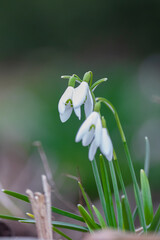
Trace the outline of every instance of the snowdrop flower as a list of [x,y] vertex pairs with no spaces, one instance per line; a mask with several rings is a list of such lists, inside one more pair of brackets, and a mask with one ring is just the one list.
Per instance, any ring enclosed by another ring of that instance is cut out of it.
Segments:
[[85,81],[83,81],[78,87],[74,89],[73,96],[73,107],[74,109],[78,114],[81,118],[81,110],[80,108],[83,103],[84,103],[84,108],[86,117],[88,117],[93,110],[93,101],[89,87],[87,82]]
[[69,83],[67,88],[60,99],[58,105],[58,110],[60,114],[60,118],[62,122],[64,122],[68,120],[72,113],[73,110],[73,108],[76,115],[80,120],[81,118],[81,106],[84,102],[84,107],[86,116],[90,116],[89,115],[93,110],[93,101],[90,90],[88,84],[85,80],[81,82],[79,86],[76,88],[74,88],[75,83],[76,79],[73,74],[73,76],[69,79]]
[[98,147],[99,147],[102,154],[110,161],[112,160],[113,156],[113,146],[107,130],[106,128],[102,128],[101,136],[101,140],[99,146],[97,146],[95,138],[92,142],[89,149],[89,159],[92,161],[93,160],[96,153]]
[[[104,118],[103,118],[101,122],[100,114],[98,112],[94,111],[89,116],[81,126],[76,136],[76,142],[78,142],[82,140],[82,144],[83,146],[87,146],[90,144],[91,144],[89,150],[89,160],[91,161],[93,160],[96,153],[98,147],[99,147],[102,154],[110,161],[112,160],[113,154],[113,148],[112,143],[107,131]],[[103,127],[102,125],[103,122]]]

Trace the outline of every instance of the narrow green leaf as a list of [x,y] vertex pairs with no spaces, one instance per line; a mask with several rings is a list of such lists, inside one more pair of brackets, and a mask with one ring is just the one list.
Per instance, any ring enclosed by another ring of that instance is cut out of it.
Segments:
[[94,218],[91,207],[90,206],[87,196],[83,187],[81,183],[78,181],[79,186],[81,190],[83,197],[85,201],[90,214],[92,218],[93,220]]
[[117,211],[118,225],[121,230],[123,228],[123,224],[122,209],[121,202],[120,200],[118,187],[116,177],[114,168],[113,163],[112,161],[108,161],[111,174],[112,181],[114,192],[116,207]]
[[59,214],[63,216],[67,216],[66,217],[74,219],[78,221],[84,222],[84,219],[80,216],[76,214],[66,211],[62,210],[63,209],[56,208],[52,206],[52,208],[51,206],[52,212]]
[[93,205],[92,206],[92,207],[94,210],[98,220],[102,229],[107,227],[107,226],[101,214],[97,208]]
[[[64,228],[72,230],[84,232],[88,232],[88,228],[78,225],[64,222],[56,221],[52,221],[52,225],[55,227]],[[31,224],[35,223],[35,220],[33,219],[28,219],[26,220],[19,220],[19,222],[26,223],[33,223]]]
[[145,153],[145,158],[144,171],[145,171],[147,178],[149,174],[150,160],[150,145],[148,137],[145,137],[146,150]]
[[123,221],[123,228],[124,230],[128,230],[129,231],[130,230],[129,217],[127,210],[127,208],[126,199],[124,195],[122,195],[121,198],[122,209]]
[[23,218],[12,216],[4,215],[0,215],[0,218],[10,220],[16,221],[23,220],[28,220],[30,219]]
[[15,192],[4,189],[1,191],[4,192],[6,194],[21,200],[26,202],[30,202],[28,197],[25,195]]
[[138,210],[137,206],[136,206],[133,212],[133,220],[134,222],[138,213]]
[[160,227],[160,204],[157,209],[153,219],[149,228],[148,231],[154,231],[158,232]]
[[111,192],[109,180],[106,167],[104,159],[101,153],[99,157],[100,161],[100,165],[101,177],[102,183],[104,194],[106,205],[108,217],[109,226],[111,227],[115,227],[116,228],[117,226],[115,214],[114,209],[112,197],[112,193]]
[[[52,208],[51,206],[52,212],[68,217],[79,221],[84,222],[83,218],[80,216],[73,213],[71,213],[67,211],[65,211],[63,210],[52,206]],[[16,198],[29,203],[30,202],[28,197],[25,195],[15,192],[7,190],[1,190],[6,194]]]
[[106,205],[104,194],[101,181],[99,174],[98,168],[97,165],[95,157],[92,162],[91,160],[92,168],[93,172],[97,188],[97,189],[99,196],[100,201],[103,209],[105,218],[107,223],[107,226],[108,224],[109,226],[108,221],[109,223],[108,216]]
[[151,195],[149,183],[148,179],[144,171],[144,170],[141,169],[140,174],[141,186],[142,196],[144,211],[146,223],[148,225],[152,222],[153,218],[153,207]]
[[78,208],[80,213],[84,219],[87,225],[91,230],[95,230],[101,228],[97,225],[98,224],[94,222],[94,221],[84,207],[80,204],[78,204]]
[[97,80],[91,87],[92,92],[99,84],[100,84],[108,80],[106,79],[108,78],[104,78]]
[[124,183],[121,172],[118,160],[117,161],[117,157],[115,151],[114,152],[114,161],[113,161],[117,174],[122,190],[125,197],[125,205],[127,213],[129,226],[129,230],[133,232],[135,232],[134,222],[132,216],[132,214],[128,198]]
[[58,233],[60,235],[69,240],[73,240],[61,231],[55,227],[53,226],[52,228],[54,232]]

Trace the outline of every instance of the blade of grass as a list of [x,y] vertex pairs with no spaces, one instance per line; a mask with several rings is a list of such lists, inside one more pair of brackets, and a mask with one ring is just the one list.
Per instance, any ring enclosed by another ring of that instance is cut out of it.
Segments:
[[93,205],[92,206],[93,210],[94,210],[98,220],[102,229],[106,228],[107,226],[101,214],[97,208]]
[[106,205],[108,216],[109,225],[110,227],[114,227],[116,228],[117,226],[115,214],[114,209],[112,197],[110,186],[109,180],[106,167],[103,156],[102,155],[101,153],[99,158],[100,160],[100,167],[102,183],[104,194]]
[[97,159],[93,159],[93,161],[91,161],[93,172],[97,188],[100,200],[104,213],[107,224],[108,227],[109,224],[108,215],[106,207],[105,199],[103,190],[99,174],[97,165],[96,160]]
[[146,223],[148,225],[152,222],[153,218],[153,207],[151,195],[149,183],[148,179],[143,169],[142,168],[140,172],[141,188],[142,196],[144,211]]
[[86,223],[92,231],[99,229],[101,228],[97,225],[98,224],[94,222],[94,221],[84,207],[80,204],[78,204],[78,207],[79,211]]
[[114,192],[115,199],[117,212],[118,226],[121,230],[123,228],[123,224],[122,211],[121,202],[120,200],[118,187],[115,173],[113,163],[112,161],[108,161],[111,174],[112,181]]
[[65,238],[69,240],[73,240],[61,231],[55,227],[53,226],[52,228],[54,232],[58,233],[60,235]]
[[[64,222],[56,221],[52,221],[52,225],[55,227],[64,228],[71,230],[79,231],[84,232],[88,232],[88,228],[86,227],[85,227],[78,225]],[[30,223],[34,224],[35,222],[36,221],[32,219],[28,219],[26,220],[19,220],[19,222],[26,223]]]
[[12,216],[4,215],[0,215],[0,218],[3,219],[16,221],[23,220],[28,220],[30,219],[23,218]]
[[83,187],[80,181],[78,181],[79,186],[81,190],[83,197],[86,203],[87,207],[92,219],[94,220],[94,218],[91,207],[90,206],[87,196]]
[[121,198],[122,209],[123,221],[123,229],[127,231],[128,230],[129,232],[130,228],[129,219],[127,210],[126,205],[126,199],[124,195],[122,195]]
[[145,148],[146,146],[145,155],[145,159],[144,170],[148,178],[149,173],[150,161],[150,145],[148,137],[145,137],[145,146],[146,144]]
[[128,198],[124,183],[121,172],[117,158],[115,151],[114,152],[114,161],[113,161],[117,174],[122,190],[125,197],[125,201],[124,201],[126,208],[127,214],[129,225],[129,230],[135,232],[134,222],[132,217],[132,213],[130,207]]
[[[79,221],[84,222],[83,218],[80,216],[73,213],[71,213],[67,211],[57,208],[52,206],[52,208],[51,206],[52,212],[59,214],[63,216],[65,216]],[[30,202],[28,197],[25,195],[15,192],[7,190],[3,190],[5,189],[1,190],[6,194],[7,194],[18,199],[29,203]]]
[[160,226],[159,227],[160,221],[160,204],[157,209],[153,219],[149,228],[148,231],[158,231]]

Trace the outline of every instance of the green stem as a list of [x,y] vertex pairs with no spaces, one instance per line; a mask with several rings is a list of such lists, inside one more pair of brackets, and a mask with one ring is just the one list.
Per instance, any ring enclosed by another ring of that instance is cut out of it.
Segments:
[[137,197],[137,205],[138,207],[140,220],[141,224],[143,227],[144,232],[147,232],[147,229],[144,214],[142,202],[140,194],[140,192],[136,177],[132,162],[129,150],[124,133],[120,122],[119,117],[115,108],[114,107],[107,99],[99,97],[95,99],[98,100],[102,102],[111,110],[114,115],[116,121],[120,134],[124,147],[124,148],[128,162],[129,167],[132,178],[136,193]]
[[114,191],[116,206],[117,211],[118,225],[121,230],[123,227],[123,222],[122,211],[121,202],[120,200],[118,187],[115,173],[113,163],[112,161],[109,161],[109,166],[111,174],[111,175],[113,186]]
[[109,224],[109,223],[107,211],[105,201],[104,195],[101,182],[98,170],[97,164],[95,159],[92,161],[91,162],[93,171],[95,180],[97,187],[98,192],[102,206],[104,213],[107,224],[108,226]]
[[115,151],[114,152],[114,160],[113,162],[116,169],[116,170],[119,180],[123,193],[125,197],[126,204],[127,206],[125,207],[127,207],[126,211],[127,209],[129,220],[128,218],[129,226],[131,231],[135,232],[135,229],[133,220],[131,211],[128,198],[124,183],[121,172],[118,160],[117,159]]

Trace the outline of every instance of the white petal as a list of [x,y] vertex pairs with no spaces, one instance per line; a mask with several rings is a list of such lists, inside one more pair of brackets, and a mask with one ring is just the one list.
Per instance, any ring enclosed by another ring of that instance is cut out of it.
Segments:
[[84,146],[88,146],[91,142],[93,140],[94,134],[94,128],[93,128],[85,134],[82,139],[82,145]]
[[76,115],[79,119],[80,121],[81,117],[81,108],[79,107],[75,108],[74,107],[74,111]]
[[89,150],[89,156],[88,156],[90,161],[92,161],[93,160],[97,150],[97,146],[95,140],[96,139],[94,139],[91,144]]
[[93,99],[89,89],[88,88],[87,94],[87,98],[85,102],[84,107],[86,117],[88,117],[91,113],[93,110]]
[[71,99],[72,101],[72,99],[74,88],[70,86],[69,85],[61,97],[58,104],[58,110],[60,114],[63,114],[65,110],[65,104],[68,99]]
[[96,120],[95,133],[95,140],[98,148],[99,144],[100,146],[102,135],[102,125],[100,117],[100,116],[97,112],[98,116],[97,121]]
[[64,113],[62,115],[60,112],[60,118],[62,122],[66,122],[69,118],[71,115],[73,108],[69,105],[71,104],[68,104],[65,109]]
[[103,155],[110,161],[112,160],[113,156],[113,146],[111,140],[109,136],[106,128],[103,128],[102,131],[102,141],[101,139],[100,149]]
[[82,105],[84,102],[86,98],[88,89],[89,88],[87,83],[86,82],[82,82],[78,87],[74,89],[73,98],[73,107],[76,108]]
[[75,141],[78,142],[82,139],[84,135],[88,132],[90,127],[91,127],[92,123],[94,125],[96,121],[97,117],[97,112],[92,112],[90,115],[84,122],[79,129],[77,133]]

